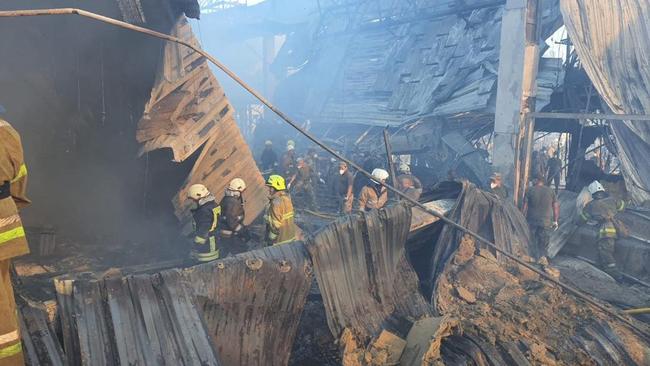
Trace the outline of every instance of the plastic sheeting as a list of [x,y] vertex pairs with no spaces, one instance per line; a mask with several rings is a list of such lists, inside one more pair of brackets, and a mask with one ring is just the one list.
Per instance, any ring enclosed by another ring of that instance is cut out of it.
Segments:
[[[650,114],[650,43],[650,28],[647,23],[650,18],[650,2],[642,0],[595,1],[590,0],[561,0],[561,10],[568,33],[581,60],[582,65],[599,93],[613,112],[619,114]],[[637,122],[625,121],[611,123],[622,171],[626,179],[627,188],[634,200],[640,203],[650,199],[650,166],[647,162],[647,158],[650,154],[650,121]]]

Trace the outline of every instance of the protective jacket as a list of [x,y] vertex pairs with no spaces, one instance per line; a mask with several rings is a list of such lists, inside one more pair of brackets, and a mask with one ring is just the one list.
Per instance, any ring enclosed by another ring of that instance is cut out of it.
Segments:
[[296,229],[294,221],[294,208],[290,196],[284,191],[276,191],[272,197],[267,208],[265,216],[266,226],[266,237],[268,242],[273,245],[285,244],[296,240]]
[[0,119],[0,260],[6,259],[29,253],[24,229],[17,210],[31,203],[26,197],[27,169],[23,159],[23,153],[21,141],[19,135],[8,122]]
[[194,255],[199,262],[205,262],[217,259],[219,258],[219,249],[216,240],[216,232],[221,212],[221,207],[215,201],[214,197],[210,196],[199,201],[198,207],[192,211],[194,222]]
[[369,211],[373,209],[379,209],[383,207],[386,203],[388,199],[388,194],[387,189],[382,186],[373,184],[364,186],[361,191],[359,197],[359,209],[363,211]]
[[221,207],[220,226],[221,233],[227,235],[232,235],[241,231],[244,227],[243,223],[245,217],[244,204],[240,195],[229,195],[225,195],[220,204]]
[[613,238],[618,238],[618,234],[615,222],[616,222],[616,214],[625,209],[625,202],[611,197],[605,197],[607,198],[595,199],[587,204],[581,214],[581,218],[585,221],[592,220],[598,222],[599,226],[598,239]]
[[10,258],[25,254],[29,252],[24,229],[18,213],[18,208],[22,208],[30,202],[25,195],[27,180],[27,169],[23,160],[23,152],[20,137],[8,122],[0,119],[0,319],[0,365],[24,365],[20,333],[18,327],[16,308],[10,274]]

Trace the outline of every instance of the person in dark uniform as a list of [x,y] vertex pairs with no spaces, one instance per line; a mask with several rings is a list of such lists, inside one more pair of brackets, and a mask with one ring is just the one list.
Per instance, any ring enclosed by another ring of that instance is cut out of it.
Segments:
[[272,141],[268,140],[265,143],[265,147],[260,157],[261,167],[262,171],[266,172],[271,171],[277,167],[278,163],[278,159],[277,155],[272,146]]
[[353,203],[353,190],[354,178],[351,172],[349,171],[347,163],[343,161],[339,163],[339,169],[336,176],[333,179],[332,190],[338,201],[338,214],[348,214],[351,212]]
[[223,251],[234,255],[248,250],[246,244],[250,238],[247,228],[244,224],[245,215],[243,193],[246,189],[246,185],[244,180],[240,178],[234,178],[229,184],[221,201],[221,212],[219,228],[220,240]]
[[191,211],[193,216],[194,224],[193,244],[192,257],[199,263],[207,262],[218,259],[220,255],[216,237],[221,207],[216,203],[215,198],[205,186],[201,184],[194,184],[189,188],[188,197],[196,204],[196,208]]
[[548,151],[550,157],[549,158],[547,164],[547,185],[551,186],[552,183],[555,187],[555,192],[557,193],[559,189],[561,171],[562,169],[562,163],[554,149],[550,148]]
[[545,256],[549,245],[550,233],[558,228],[559,211],[559,204],[554,191],[545,185],[545,175],[539,173],[535,178],[535,184],[527,190],[523,206],[523,212],[527,219],[529,226],[532,238],[541,256]]

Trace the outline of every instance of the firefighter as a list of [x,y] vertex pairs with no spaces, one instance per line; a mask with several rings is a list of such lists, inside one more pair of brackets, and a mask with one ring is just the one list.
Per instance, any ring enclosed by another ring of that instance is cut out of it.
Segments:
[[535,177],[535,182],[534,186],[530,187],[526,193],[525,199],[523,205],[523,213],[526,217],[528,222],[533,241],[541,255],[546,255],[550,238],[550,233],[558,228],[558,222],[560,210],[555,192],[550,188],[545,185],[545,174],[539,171]]
[[386,170],[377,168],[372,171],[372,178],[371,182],[362,188],[359,197],[359,209],[362,211],[370,211],[374,209],[379,209],[385,206],[388,198],[388,193],[386,188],[380,183],[385,183],[389,176],[388,172]]
[[617,213],[625,209],[625,202],[609,196],[599,181],[593,181],[588,187],[589,194],[591,193],[593,200],[586,204],[580,215],[583,222],[588,223],[593,223],[598,225],[598,234],[597,238],[598,252],[598,261],[602,269],[616,279],[619,280],[621,275],[616,266],[614,254],[616,239],[624,233],[619,233],[619,230],[622,226],[615,217]]
[[221,212],[221,207],[216,203],[215,198],[203,184],[194,184],[189,188],[188,197],[196,204],[196,208],[191,210],[194,222],[193,247],[192,256],[196,261],[202,263],[218,259],[220,254],[216,239],[217,229]]
[[219,244],[221,248],[233,254],[237,254],[246,251],[246,242],[250,239],[247,228],[244,224],[245,215],[243,193],[246,189],[246,185],[244,180],[240,178],[234,178],[230,182],[225,191],[224,196],[220,202],[221,212],[219,226]]
[[400,191],[404,193],[409,197],[417,201],[420,197],[422,193],[422,185],[419,179],[411,173],[410,168],[408,164],[402,162],[399,166],[399,170],[400,174],[396,179],[397,187]]
[[301,195],[305,202],[305,206],[312,210],[316,209],[313,185],[314,181],[315,181],[313,169],[303,158],[298,158],[296,162],[296,169],[290,180],[289,185],[290,189],[297,195]]
[[508,197],[508,192],[504,185],[503,187],[502,177],[500,173],[493,173],[491,177],[490,178],[490,191],[496,195],[502,200],[506,200]]
[[333,183],[333,191],[338,200],[338,210],[340,214],[348,214],[352,211],[353,195],[353,190],[354,178],[352,174],[349,170],[346,162],[340,162],[339,167],[338,174],[332,179]]
[[295,173],[297,157],[295,153],[295,143],[290,139],[287,144],[286,152],[282,155],[282,164],[281,168],[285,176],[290,177]]
[[20,136],[7,121],[0,118],[0,318],[0,365],[23,365],[24,361],[18,323],[16,305],[10,275],[10,262],[11,258],[29,253],[24,229],[18,211],[31,202],[26,197],[27,169],[23,159],[23,152]]
[[273,148],[271,139],[270,140],[265,141],[265,147],[260,157],[261,167],[264,172],[269,172],[273,170],[278,164],[278,160],[277,155]]
[[286,186],[284,178],[278,175],[271,175],[266,182],[269,192],[269,203],[267,207],[265,215],[266,227],[266,241],[268,245],[278,245],[288,243],[296,240],[296,228],[294,222],[294,210],[291,198],[286,191]]

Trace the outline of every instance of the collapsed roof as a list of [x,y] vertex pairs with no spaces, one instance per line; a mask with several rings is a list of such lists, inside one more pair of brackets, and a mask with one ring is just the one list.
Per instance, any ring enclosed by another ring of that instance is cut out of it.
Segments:
[[[325,7],[305,31],[289,33],[273,65],[280,82],[276,99],[278,103],[299,116],[317,123],[351,123],[382,126],[393,126],[425,116],[452,116],[463,113],[475,116],[493,115],[495,106],[497,73],[499,58],[500,25],[504,2],[500,1],[397,1],[363,2],[359,4]],[[537,105],[539,110],[549,102],[551,93],[562,79],[561,59],[541,58],[538,80]],[[543,33],[546,37],[558,28],[561,20],[556,0],[544,0],[543,5]]]

